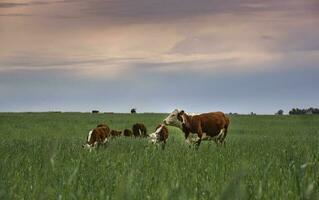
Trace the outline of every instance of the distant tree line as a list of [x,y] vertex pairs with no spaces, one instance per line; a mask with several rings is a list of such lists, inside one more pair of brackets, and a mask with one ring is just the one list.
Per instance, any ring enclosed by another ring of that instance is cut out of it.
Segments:
[[288,112],[290,113],[288,114],[292,115],[296,115],[309,114],[319,114],[319,110],[318,108],[314,108],[310,107],[311,108],[305,109],[294,108]]

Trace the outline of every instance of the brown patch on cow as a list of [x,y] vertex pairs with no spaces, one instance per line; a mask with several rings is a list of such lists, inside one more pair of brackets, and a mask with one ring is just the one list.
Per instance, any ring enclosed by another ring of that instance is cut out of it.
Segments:
[[158,142],[163,142],[165,144],[167,141],[169,134],[167,127],[164,125],[161,124],[157,126],[155,130],[155,132],[161,127],[162,127],[160,132],[158,133],[157,134],[157,138]]
[[114,137],[121,136],[122,132],[123,131],[111,130],[110,135]]
[[133,132],[133,135],[136,137],[148,137],[147,132],[147,130],[144,124],[140,123],[135,123],[137,124],[134,124],[132,128]]
[[229,118],[225,116],[226,115],[222,112],[214,112],[206,113],[198,115],[191,116],[187,115],[184,111],[181,114],[183,121],[183,129],[182,129],[185,134],[185,138],[187,139],[190,133],[195,133],[198,135],[199,139],[197,143],[198,145],[200,144],[203,133],[206,133],[207,136],[214,137],[218,136],[223,129],[224,133],[222,136],[216,138],[216,143],[221,144],[225,144],[225,140],[230,122]]
[[123,135],[127,137],[131,137],[133,133],[132,132],[131,130],[127,129],[126,128],[123,132]]

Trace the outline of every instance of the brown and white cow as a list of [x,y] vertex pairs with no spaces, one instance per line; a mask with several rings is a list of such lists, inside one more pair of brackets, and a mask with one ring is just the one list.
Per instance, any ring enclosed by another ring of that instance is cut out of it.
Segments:
[[206,113],[195,115],[190,115],[182,110],[175,109],[166,119],[163,120],[164,124],[174,126],[180,128],[184,132],[186,141],[190,144],[190,134],[197,134],[198,138],[196,142],[198,147],[200,144],[202,139],[213,140],[218,144],[222,144],[225,145],[225,140],[230,122],[229,118],[227,118],[223,112],[214,112]]
[[147,132],[147,130],[144,124],[140,123],[137,123],[132,126],[133,135],[136,137],[148,137]]
[[163,124],[161,124],[156,127],[155,132],[149,135],[150,139],[153,144],[160,143],[166,144],[168,137],[169,133],[167,127]]
[[103,126],[97,125],[99,126],[95,128],[90,131],[88,135],[86,143],[81,146],[84,148],[86,148],[91,150],[92,148],[96,148],[97,146],[101,144],[105,144],[108,140],[110,137],[110,129],[107,125],[103,124]]

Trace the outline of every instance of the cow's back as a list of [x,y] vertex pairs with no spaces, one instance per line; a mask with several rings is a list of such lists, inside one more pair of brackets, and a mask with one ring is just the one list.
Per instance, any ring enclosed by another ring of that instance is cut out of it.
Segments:
[[107,126],[100,126],[102,127],[98,127],[93,130],[93,136],[95,136],[96,141],[101,142],[106,138],[110,136],[110,128]]
[[229,120],[225,115],[223,112],[211,112],[209,113],[204,113],[193,117],[194,120],[199,120],[201,125],[202,132],[205,132],[207,135],[214,136],[218,135],[222,129],[227,128],[229,124]]

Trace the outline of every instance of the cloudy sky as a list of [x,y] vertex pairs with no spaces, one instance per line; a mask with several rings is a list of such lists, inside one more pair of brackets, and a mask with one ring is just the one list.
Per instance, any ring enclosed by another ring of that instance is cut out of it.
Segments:
[[132,107],[136,107],[140,112],[169,112],[177,107],[191,112],[217,111],[247,113],[252,112],[272,114],[281,108],[287,111],[294,107],[319,107],[319,0],[313,0],[163,0],[0,0],[0,112],[11,111],[88,111],[95,109],[103,111],[126,112]]

